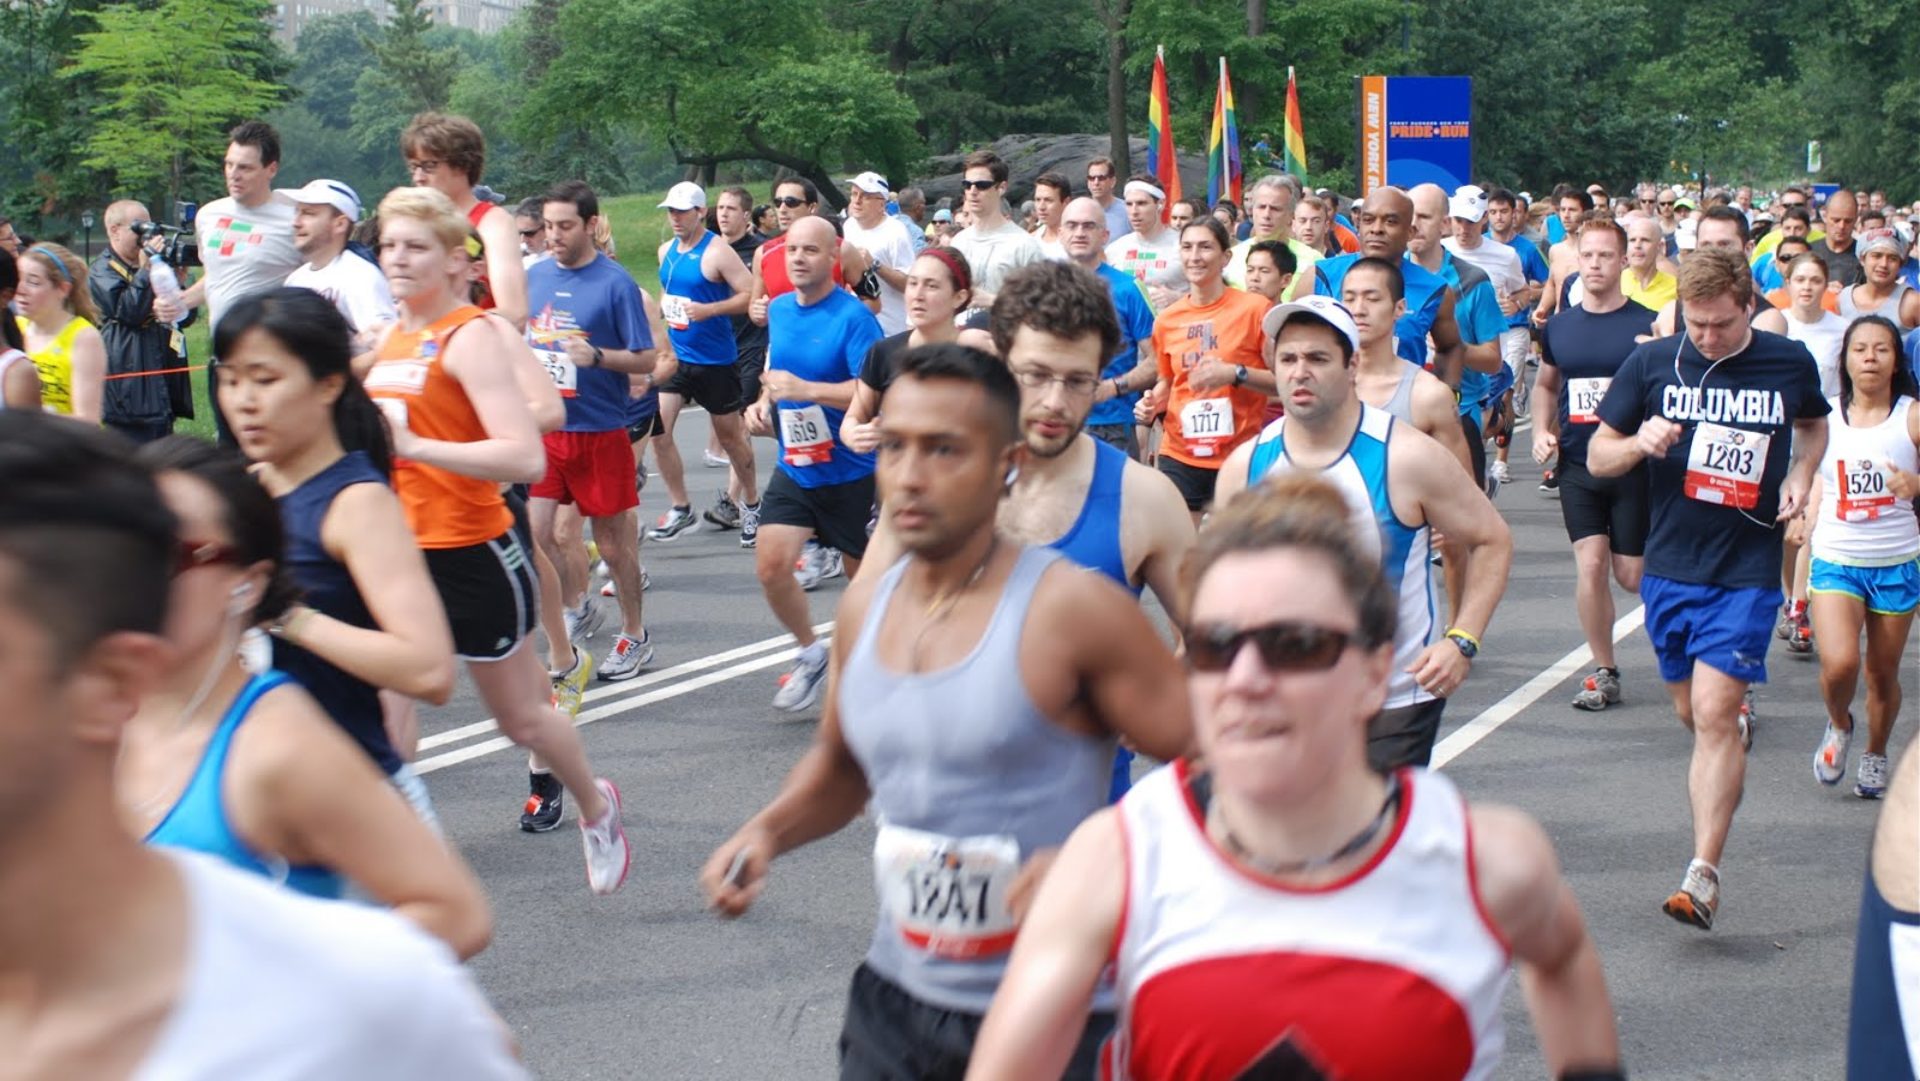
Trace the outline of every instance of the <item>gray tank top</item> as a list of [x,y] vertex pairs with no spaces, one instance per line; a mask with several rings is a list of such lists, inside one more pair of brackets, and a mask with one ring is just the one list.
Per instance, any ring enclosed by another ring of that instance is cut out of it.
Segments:
[[1420,369],[1411,363],[1407,362],[1403,364],[1405,370],[1393,393],[1381,408],[1402,423],[1413,425],[1412,400],[1413,389]]
[[1879,315],[1892,322],[1904,332],[1915,328],[1900,319],[1901,304],[1910,287],[1903,282],[1896,282],[1895,290],[1887,300],[1875,308],[1865,309],[1858,307],[1854,300],[1855,287],[1851,286],[1841,289],[1837,298],[1838,313],[1850,322],[1864,316]]
[[[1060,845],[1080,822],[1106,803],[1114,741],[1076,734],[1048,719],[1031,700],[1020,674],[1019,644],[1032,598],[1042,576],[1061,556],[1048,548],[1023,548],[980,642],[962,662],[940,671],[907,675],[887,668],[875,652],[878,629],[911,558],[899,562],[883,576],[837,685],[838,714],[846,743],[865,773],[872,795],[870,809],[880,826],[873,863],[880,910],[866,963],[922,1002],[945,1009],[984,1014],[1004,972],[1013,935],[1003,893],[1019,863],[1037,850]],[[1111,1008],[1111,995],[1103,995],[1095,1008]]]

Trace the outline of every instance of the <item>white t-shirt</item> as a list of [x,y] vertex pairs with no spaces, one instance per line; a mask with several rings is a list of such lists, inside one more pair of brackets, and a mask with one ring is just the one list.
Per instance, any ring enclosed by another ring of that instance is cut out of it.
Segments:
[[283,284],[292,272],[306,261],[294,245],[292,229],[296,205],[285,196],[275,192],[266,203],[256,207],[241,207],[231,196],[216,200],[199,209],[195,224],[200,256],[207,275],[206,301],[209,314],[209,328],[216,326],[229,307],[241,297],[265,292]]
[[1453,237],[1443,239],[1443,246],[1458,259],[1471,263],[1487,274],[1496,293],[1501,296],[1507,296],[1524,290],[1527,286],[1524,269],[1517,254],[1509,245],[1483,236],[1478,247],[1470,249],[1464,247]]
[[[914,261],[914,251],[911,239],[902,223],[893,217],[884,217],[879,224],[869,230],[850,215],[843,223],[843,234],[846,241],[867,252],[876,265],[906,272]],[[881,279],[881,308],[878,318],[884,332],[889,336],[908,329],[903,291]]]
[[422,1078],[521,1079],[529,1075],[508,1051],[508,1036],[472,981],[446,947],[397,916],[361,905],[308,898],[194,852],[166,851],[183,876],[189,904],[188,955],[179,1000],[145,1058],[132,1075],[135,1081],[335,1081],[415,1081]]
[[1051,241],[1044,238],[1045,225],[1035,228],[1031,234],[1040,246],[1044,259],[1051,261],[1069,261],[1069,256],[1064,246],[1063,240],[1057,238]]
[[1156,313],[1186,294],[1188,284],[1179,254],[1179,234],[1168,226],[1155,236],[1145,237],[1137,232],[1131,232],[1109,243],[1104,252],[1105,261],[1116,269],[1134,277],[1145,291]]
[[1020,268],[1044,261],[1044,256],[1037,240],[1012,220],[1004,220],[999,227],[989,232],[977,225],[967,228],[955,236],[952,245],[968,259],[976,290],[998,294],[1007,275]]
[[1787,325],[1787,336],[1793,340],[1801,342],[1813,356],[1818,370],[1823,397],[1832,398],[1840,394],[1840,352],[1845,333],[1851,321],[1836,314],[1822,310],[1820,321],[1809,323],[1799,322],[1789,310],[1781,310]]
[[305,262],[291,273],[285,281],[286,286],[304,287],[320,294],[334,304],[355,332],[366,332],[397,317],[389,285],[380,269],[366,259],[352,252],[343,251],[327,266],[316,270]]

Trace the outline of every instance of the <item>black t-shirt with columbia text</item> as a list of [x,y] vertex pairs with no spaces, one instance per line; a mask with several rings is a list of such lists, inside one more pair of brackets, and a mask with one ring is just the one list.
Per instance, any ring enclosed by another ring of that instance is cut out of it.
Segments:
[[1682,425],[1681,436],[1663,457],[1648,460],[1652,518],[1644,570],[1670,580],[1732,588],[1763,588],[1779,586],[1782,533],[1776,521],[1779,492],[1788,470],[1795,420],[1820,418],[1829,412],[1810,352],[1796,340],[1755,330],[1746,348],[1718,362],[1707,362],[1684,333],[1638,346],[1622,365],[1598,408],[1599,419],[1620,433],[1634,434],[1646,417],[1659,416]]
[[1622,365],[1638,346],[1636,337],[1650,335],[1655,313],[1634,300],[1627,300],[1616,310],[1596,314],[1578,305],[1554,315],[1541,331],[1542,363],[1555,367],[1562,378],[1558,409],[1560,459],[1563,463],[1584,466],[1588,441],[1600,422],[1596,408]]

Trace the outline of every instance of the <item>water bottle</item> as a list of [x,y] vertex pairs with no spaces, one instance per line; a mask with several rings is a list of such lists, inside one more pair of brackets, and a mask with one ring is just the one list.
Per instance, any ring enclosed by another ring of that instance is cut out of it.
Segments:
[[[177,274],[162,256],[155,254],[151,259],[149,270],[150,283],[157,298],[177,308],[182,307],[182,288]],[[177,354],[184,356],[183,344],[178,331],[178,326],[185,313],[168,324],[175,329],[171,336]]]

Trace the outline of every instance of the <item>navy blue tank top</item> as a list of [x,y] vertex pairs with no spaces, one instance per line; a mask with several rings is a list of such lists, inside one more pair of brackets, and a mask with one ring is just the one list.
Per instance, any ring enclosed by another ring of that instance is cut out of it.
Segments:
[[[332,557],[321,541],[322,524],[335,498],[346,488],[362,483],[387,484],[365,453],[354,450],[277,501],[285,535],[285,566],[309,607],[344,623],[369,630],[378,628],[347,568]],[[276,637],[274,641],[274,667],[292,676],[389,776],[402,764],[389,741],[376,688],[306,650]]]
[[1849,1028],[1847,1078],[1851,1081],[1877,1081],[1918,1077],[1913,1049],[1920,1046],[1920,1032],[1905,1031],[1901,1008],[1902,989],[1909,1000],[1920,990],[1920,966],[1913,963],[1915,943],[1920,943],[1920,914],[1897,909],[1881,893],[1873,877],[1870,858],[1864,886],[1858,926]]
[[1138,597],[1142,589],[1130,581],[1122,552],[1121,521],[1123,477],[1128,460],[1125,453],[1099,440],[1092,440],[1095,447],[1095,462],[1093,476],[1079,517],[1065,535],[1048,545],[1076,564],[1105,574]]

